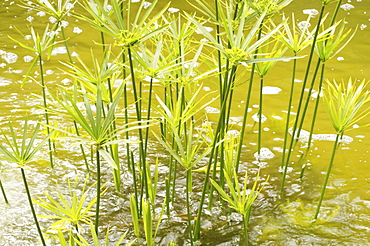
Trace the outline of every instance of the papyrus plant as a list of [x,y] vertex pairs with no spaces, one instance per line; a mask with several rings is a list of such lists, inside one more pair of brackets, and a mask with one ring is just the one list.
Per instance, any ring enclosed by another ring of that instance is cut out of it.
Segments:
[[219,193],[222,198],[227,202],[230,208],[231,208],[243,216],[244,241],[245,241],[244,245],[248,245],[248,225],[252,209],[252,206],[254,202],[263,188],[263,185],[259,185],[259,172],[257,175],[251,189],[248,188],[248,178],[247,171],[245,174],[243,184],[241,189],[237,174],[234,169],[232,177],[225,169],[224,176],[226,180],[229,193],[226,188],[222,188],[217,182],[212,179],[211,181],[213,185]]
[[1,160],[17,164],[21,170],[22,176],[26,191],[28,199],[31,209],[36,226],[41,240],[43,245],[46,246],[46,245],[39,223],[37,219],[35,210],[32,201],[31,196],[28,185],[25,172],[25,166],[31,162],[37,159],[37,154],[43,146],[48,139],[51,133],[43,138],[41,142],[37,143],[37,136],[40,129],[40,125],[38,122],[35,128],[32,132],[29,138],[28,131],[28,122],[26,119],[23,125],[22,140],[19,144],[17,135],[11,123],[9,123],[10,137],[6,135],[2,127],[0,130],[4,138],[4,143],[0,143],[0,160]]
[[348,83],[343,82],[339,83],[335,81],[331,82],[327,80],[324,92],[323,100],[325,109],[336,132],[336,137],[331,157],[325,179],[318,205],[314,218],[316,220],[318,217],[328,181],[336,153],[340,144],[340,140],[344,133],[344,131],[353,129],[352,126],[370,115],[370,106],[364,107],[370,100],[370,93],[366,88],[368,82],[363,81],[357,85],[350,78]]

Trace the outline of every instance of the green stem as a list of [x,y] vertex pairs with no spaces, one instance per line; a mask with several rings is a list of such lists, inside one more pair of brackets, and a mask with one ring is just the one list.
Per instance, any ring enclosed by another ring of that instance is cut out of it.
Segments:
[[132,170],[134,186],[134,193],[136,204],[135,202],[137,211],[139,211],[139,209],[138,194],[137,187],[138,185],[136,177],[136,171],[135,167],[134,156],[133,152],[128,153],[130,154],[132,166]]
[[284,168],[283,169],[283,174],[282,183],[280,191],[281,198],[283,196],[283,192],[285,185],[286,175],[290,159],[291,152],[296,135],[299,136],[300,132],[300,129],[298,129],[298,133],[296,134],[297,130],[297,125],[300,118],[300,113],[304,96],[305,89],[307,82],[310,68],[312,61],[314,50],[316,43],[319,30],[323,16],[324,11],[325,9],[325,5],[323,4],[321,9],[319,18],[312,45],[310,52],[306,70],[305,75],[302,86],[299,103],[297,109],[296,120],[295,120],[292,132],[291,141],[288,151],[288,155],[286,159]]
[[[139,133],[139,141],[140,141],[139,145],[140,165],[142,169],[143,179],[142,177],[141,193],[141,197],[140,201],[142,201],[142,198],[144,194],[144,188],[145,190],[145,194],[147,199],[149,196],[148,191],[148,187],[146,175],[146,159],[144,150],[143,137],[142,129],[140,128],[138,129]],[[141,126],[141,122],[140,121],[142,120],[141,115],[141,110],[139,102],[138,93],[136,86],[135,78],[133,61],[132,56],[131,49],[129,46],[127,50],[129,60],[131,76],[132,83],[134,94],[135,106],[136,110],[136,114],[138,122],[138,125]]]
[[335,22],[337,14],[341,5],[342,1],[343,0],[339,0],[337,3],[336,7],[333,14],[331,21],[330,26],[333,26]]
[[1,180],[0,181],[0,186],[4,199],[7,205],[8,203],[9,205],[9,201],[8,200],[3,186]]
[[264,81],[263,75],[260,79],[260,83],[259,100],[259,113],[258,130],[258,134],[257,147],[258,161],[260,158],[261,143],[262,135],[262,122],[263,104],[263,93],[262,93]]
[[190,237],[190,241],[191,245],[192,246],[194,245],[193,240],[192,230],[191,221],[190,206],[190,202],[189,193],[191,192],[192,184],[192,171],[193,170],[190,169],[186,170],[187,175],[186,178],[186,203],[187,209],[188,227]]
[[312,78],[311,85],[307,94],[306,102],[305,103],[301,118],[298,129],[297,130],[297,136],[301,135],[300,134],[300,132],[303,127],[303,125],[307,111],[309,102],[311,101],[311,98],[313,89],[317,75],[318,72],[320,67],[321,61],[319,58]]
[[67,43],[67,39],[65,35],[64,28],[65,27],[61,27],[61,29],[62,37],[64,41],[64,45],[66,49],[69,60],[71,63],[73,62],[72,57],[70,52],[69,47]]
[[[215,136],[212,145],[212,149],[210,152],[209,161],[208,161],[206,173],[201,197],[198,210],[197,217],[194,227],[194,239],[195,241],[199,239],[200,237],[200,225],[203,208],[206,192],[208,188],[209,179],[210,171],[212,165],[216,147],[220,136],[221,130],[221,125],[222,127],[224,122],[220,121],[221,117],[218,121],[217,126],[215,132]],[[223,100],[223,102],[220,111],[220,115],[221,115],[225,114],[226,104],[227,104],[227,100]],[[228,97],[230,88],[228,87],[226,91],[224,93],[226,98]]]
[[322,89],[322,85],[324,77],[325,62],[323,62],[321,70],[320,83],[319,81],[318,94],[316,100],[315,107],[313,115],[313,117],[310,130],[308,142],[308,149],[311,147],[312,137],[315,124],[318,108],[320,100],[320,96]]
[[97,180],[96,189],[97,197],[96,204],[95,223],[95,231],[98,236],[99,218],[100,203],[101,191],[101,179],[100,160],[100,154],[98,150],[99,148],[97,145],[96,154],[97,171],[96,176]]
[[33,205],[30,193],[27,182],[24,169],[21,167],[22,176],[24,183],[28,199],[31,209],[34,220],[39,234],[40,238],[42,242],[43,246],[46,246],[45,240],[44,240],[43,236],[39,223],[37,219],[36,213],[34,208]]
[[171,201],[170,197],[171,199],[170,194],[170,183],[168,178],[165,179],[166,193],[166,213],[169,219],[170,215],[170,199]]
[[326,175],[326,176],[321,194],[317,208],[314,218],[316,220],[317,220],[320,210],[320,209],[323,199],[328,181],[333,164],[336,152],[337,152],[340,143],[339,142],[338,144],[340,135],[341,134],[337,133],[333,149],[332,154],[328,168]]
[[[297,132],[296,131],[297,125],[300,115],[299,115],[302,104],[303,99],[305,90],[305,86],[306,86],[312,62],[313,55],[319,32],[325,8],[326,5],[322,4],[322,5],[319,18],[312,45],[310,52],[308,61],[302,87],[301,92],[299,104],[294,128],[293,129],[293,133]],[[301,128],[298,128],[298,132],[297,136],[299,136]],[[294,133],[292,136],[294,137]]]
[[[245,104],[245,108],[243,116],[240,138],[238,145],[238,147],[236,157],[236,162],[235,160],[236,165],[235,167],[236,173],[238,173],[242,147],[246,128],[247,117],[248,115],[248,111],[251,95],[253,84],[255,68],[256,64],[254,63],[253,63],[251,68],[251,72],[249,80],[249,84],[248,91],[246,97]],[[257,41],[261,38],[262,34],[263,20],[260,25],[260,27],[257,38]],[[256,55],[258,52],[258,47],[254,53]]]
[[[147,118],[148,122],[150,120],[151,112],[152,97],[153,83],[153,78],[150,79],[149,94],[148,103],[147,114]],[[146,154],[147,152],[148,142],[149,134],[149,130],[147,127],[146,131],[145,140],[145,146],[144,148]],[[150,122],[146,123],[149,124],[149,123]]]
[[[40,72],[41,82],[42,86],[43,102],[44,110],[46,125],[47,134],[50,134],[49,123],[49,115],[47,111],[48,110],[46,96],[46,90],[44,77],[43,68],[42,62],[43,63],[42,59],[41,54],[39,54]],[[48,140],[49,157],[51,168],[54,168],[52,148],[52,143],[50,137]]]
[[243,216],[243,224],[244,238],[245,244],[243,245],[248,246],[249,242],[248,230],[249,218],[250,213],[248,211],[247,214]]
[[[237,65],[233,65],[230,71],[228,69],[228,61],[227,63],[225,74],[225,80],[224,78],[225,84],[224,89],[225,95],[221,95],[223,108],[224,108],[223,113],[220,113],[220,117],[219,120],[220,124],[220,128],[218,131],[218,136],[216,133],[217,142],[221,141],[224,137],[225,133],[227,129],[227,124],[229,112],[231,111],[231,100],[234,82],[235,77],[237,69]],[[224,187],[224,174],[223,170],[225,165],[224,160],[224,144],[222,143],[216,147],[216,150],[213,150],[215,158],[214,159],[214,171],[212,175],[212,179],[215,179],[217,164],[217,154],[220,153],[220,183],[221,187]],[[214,187],[210,185],[209,198],[209,208],[211,207],[213,199],[213,191]]]
[[[295,59],[293,59],[293,71],[291,83],[290,94],[288,106],[286,123],[284,136],[283,153],[282,158],[282,162],[281,167],[283,167],[285,162],[286,146],[287,146],[288,132],[290,119],[292,103],[294,90],[295,80],[296,74],[296,70],[297,60]],[[298,54],[294,53],[294,57],[296,57],[296,55]]]

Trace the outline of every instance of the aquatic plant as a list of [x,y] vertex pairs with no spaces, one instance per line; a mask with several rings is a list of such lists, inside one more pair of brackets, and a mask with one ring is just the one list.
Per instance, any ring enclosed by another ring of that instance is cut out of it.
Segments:
[[[351,29],[345,31],[345,26],[343,22],[340,25],[339,30],[336,34],[337,25],[334,25],[330,32],[328,39],[321,41],[317,42],[316,51],[322,64],[321,69],[320,82],[319,82],[317,95],[310,131],[310,135],[308,141],[308,149],[311,144],[312,136],[315,124],[316,117],[321,94],[324,75],[325,65],[327,61],[337,55],[351,40],[356,32],[354,31],[351,36],[347,37],[351,32]],[[307,106],[305,106],[302,116],[303,114],[304,116],[307,109]],[[303,128],[301,126],[303,123],[302,121],[299,128]]]
[[336,132],[336,136],[332,153],[322,190],[316,212],[314,218],[316,220],[319,214],[321,205],[324,197],[326,188],[334,161],[335,156],[340,144],[340,140],[343,135],[345,130],[352,130],[349,128],[370,114],[370,108],[368,107],[364,109],[363,108],[370,100],[370,92],[366,88],[368,82],[363,81],[357,85],[353,83],[351,77],[347,83],[343,82],[338,83],[334,80],[332,84],[328,79],[326,82],[323,99],[325,109]]
[[0,160],[1,160],[17,164],[21,170],[22,176],[28,199],[35,223],[41,240],[43,245],[46,246],[46,245],[39,223],[37,219],[35,210],[32,201],[31,196],[28,185],[25,172],[25,166],[31,162],[37,160],[38,156],[37,155],[45,143],[48,139],[50,134],[44,138],[41,142],[37,143],[35,142],[40,129],[40,125],[38,122],[32,133],[30,138],[28,138],[28,120],[26,119],[23,125],[23,134],[22,140],[19,146],[17,135],[15,132],[11,122],[9,122],[10,138],[8,137],[3,128],[0,130],[5,140],[6,145],[0,143]]
[[[87,240],[80,234],[76,235],[78,236],[76,238],[71,232],[69,239],[68,244],[62,232],[58,230],[58,236],[59,242],[61,246],[89,246],[92,244]],[[93,241],[93,245],[96,246],[108,246],[112,245],[109,240],[109,229],[107,230],[105,238],[104,244],[101,244],[97,235],[94,229],[94,225],[90,223],[90,230]],[[127,230],[118,240],[114,245],[117,246],[123,245],[123,244],[122,243],[122,242],[125,238],[127,234]],[[128,246],[132,245],[136,240],[132,240],[124,245]]]
[[[47,199],[44,199],[38,196],[33,201],[41,207],[53,214],[39,215],[37,216],[43,218],[48,218],[56,221],[49,228],[50,230],[63,231],[71,231],[75,230],[77,234],[82,227],[81,222],[88,224],[92,224],[90,218],[94,216],[93,209],[95,205],[97,200],[96,195],[89,200],[88,196],[91,189],[95,184],[95,183],[86,189],[87,185],[88,177],[86,177],[83,185],[82,189],[77,188],[78,182],[78,177],[76,176],[73,186],[71,184],[70,180],[68,180],[68,195],[64,195],[60,189],[57,189],[57,198],[53,198],[51,195],[44,191],[44,194]],[[81,191],[81,195],[77,195],[77,190]],[[102,194],[105,192],[104,190],[100,193]],[[103,189],[104,185],[100,188]]]
[[[64,111],[57,112],[73,120],[88,134],[84,136],[70,136],[69,139],[80,142],[89,144],[94,147],[94,151],[96,156],[96,177],[97,181],[96,186],[97,197],[96,206],[95,229],[98,234],[99,211],[101,190],[101,174],[100,170],[101,162],[100,156],[109,163],[113,169],[118,169],[117,164],[105,148],[112,144],[116,144],[119,142],[126,142],[123,139],[119,141],[115,138],[119,135],[131,130],[147,126],[137,126],[115,130],[115,132],[111,131],[111,127],[115,119],[114,114],[124,87],[120,88],[113,102],[111,103],[108,111],[104,113],[104,108],[102,94],[101,83],[99,80],[96,86],[97,86],[97,91],[96,100],[89,99],[87,93],[77,94],[76,87],[72,96],[67,92],[59,89],[59,95],[61,99],[53,97]],[[83,98],[83,105],[86,111],[86,118],[84,113],[77,105],[79,95]],[[95,105],[95,110],[92,109],[92,105]],[[68,134],[70,132],[64,132]]]
[[243,216],[243,220],[244,236],[245,245],[248,245],[248,226],[249,220],[251,213],[252,206],[254,202],[263,188],[263,186],[259,185],[259,172],[257,175],[251,189],[248,189],[248,178],[247,171],[245,174],[242,189],[240,187],[237,174],[234,169],[233,175],[231,177],[225,170],[225,178],[229,189],[230,195],[227,194],[225,190],[218,184],[213,180],[211,180],[212,185],[216,188],[222,198],[228,203],[229,207],[233,209],[237,212]]
[[[17,43],[22,47],[28,49],[28,50],[37,54],[37,58],[34,60],[24,78],[22,86],[26,81],[29,78],[30,74],[38,61],[39,63],[40,75],[43,99],[43,103],[46,126],[47,134],[49,134],[50,130],[48,126],[49,124],[49,115],[47,110],[48,104],[47,106],[46,93],[46,87],[44,75],[43,63],[42,54],[48,49],[48,57],[51,54],[52,48],[55,44],[55,36],[58,30],[58,29],[53,27],[54,31],[49,30],[49,25],[47,25],[42,36],[35,31],[33,27],[30,27],[31,38],[34,44],[26,44],[15,39],[9,36],[10,39]],[[50,164],[52,168],[54,167],[53,156],[53,149],[51,140],[49,137],[48,142],[49,152]],[[36,81],[35,79],[32,80]]]
[[[188,1],[198,13],[187,13],[158,1],[86,0],[82,1],[60,0],[52,2],[48,0],[38,0],[21,3],[31,11],[41,11],[51,16],[56,25],[44,29],[44,36],[36,31],[42,21],[30,29],[32,42],[12,40],[43,58],[61,36],[68,55],[56,65],[70,81],[61,87],[46,87],[47,81],[41,76],[44,99],[49,94],[51,99],[40,108],[51,115],[61,123],[46,122],[45,129],[48,140],[66,140],[60,152],[73,151],[73,156],[56,156],[57,161],[73,162],[74,167],[80,168],[74,157],[84,156],[86,168],[78,169],[84,172],[96,171],[92,185],[97,188],[89,201],[87,193],[93,190],[85,186],[72,188],[69,181],[59,183],[70,187],[69,193],[62,188],[56,192],[56,198],[48,192],[33,201],[53,214],[38,214],[42,218],[57,219],[51,227],[58,230],[58,239],[61,245],[104,245],[113,244],[108,234],[102,235],[102,209],[111,207],[103,195],[102,175],[109,184],[114,182],[116,189],[105,192],[121,197],[109,216],[130,211],[132,220],[121,226],[131,228],[128,234],[116,235],[115,245],[121,245],[127,235],[141,244],[153,245],[160,240],[158,232],[165,212],[170,226],[179,220],[183,235],[177,236],[191,245],[207,243],[202,238],[203,227],[211,222],[214,229],[217,210],[224,215],[232,210],[241,213],[245,245],[256,239],[248,237],[253,205],[263,187],[259,172],[250,185],[251,166],[273,165],[274,161],[257,161],[250,162],[249,152],[256,147],[259,155],[262,144],[262,114],[266,109],[262,94],[266,75],[272,73],[277,61],[294,59],[284,136],[283,153],[281,164],[283,174],[281,190],[283,194],[291,154],[305,116],[306,106],[314,88],[320,65],[335,54],[339,46],[351,36],[334,21],[340,2],[335,9],[330,25],[325,29],[324,24],[329,16],[323,8],[334,0],[321,0],[323,7],[316,27],[308,27],[314,16],[310,15],[303,24],[296,24],[296,17],[271,18],[292,1],[288,0],[209,0]],[[91,55],[82,52],[72,60],[69,48],[74,37],[65,37],[64,29],[72,19],[100,40],[90,47]],[[293,116],[295,79],[305,74],[292,136],[287,135]],[[259,94],[258,143],[252,142],[248,121],[251,103],[257,108]],[[295,224],[305,223],[310,210],[300,205],[299,211],[307,210],[302,220],[294,217],[289,203],[285,211]],[[309,93],[305,91],[315,52],[319,55]],[[306,69],[301,72],[297,59],[311,44]],[[29,71],[25,71],[25,80],[31,77],[31,71],[37,64],[44,65],[48,60],[34,59]],[[319,97],[316,102],[311,128],[312,135],[319,101]],[[87,161],[84,147],[90,147],[91,160]],[[43,44],[46,49],[39,51],[31,42]],[[336,140],[333,152],[337,151],[343,131]],[[275,198],[273,182],[268,192],[269,197]],[[320,76],[319,95],[324,76],[323,65]],[[235,115],[235,107],[243,108],[242,115]],[[114,175],[105,174],[105,163]],[[281,57],[289,49],[292,57]],[[168,245],[176,245],[171,239],[166,238]],[[334,158],[333,154],[327,175],[332,167]],[[111,218],[107,216],[104,226],[109,224]],[[238,166],[246,167],[245,174],[240,170]],[[325,195],[322,190],[319,207]],[[259,84],[255,76],[260,76]],[[177,214],[180,210],[185,216]]]
[[[320,58],[318,59],[315,70],[313,75],[310,89],[306,99],[306,102],[302,113],[302,109],[304,94],[309,75],[309,73],[312,63],[313,55],[316,48],[316,43],[320,41],[326,42],[326,36],[331,34],[332,29],[336,27],[335,21],[340,5],[341,0],[338,3],[335,9],[328,29],[323,31],[321,35],[319,30],[325,21],[327,17],[324,13],[326,6],[333,1],[320,0],[322,3],[321,9],[319,12],[319,16],[316,28],[314,28],[314,33],[311,48],[309,53],[307,66],[306,68],[298,104],[297,111],[292,130],[291,138],[286,159],[283,158],[283,162],[286,162],[282,165],[283,171],[283,175],[281,189],[281,194],[283,194],[287,172],[290,160],[290,158],[293,146],[296,142],[295,140],[299,139],[300,134],[305,117],[312,90],[320,64]],[[308,28],[307,23],[302,28]],[[320,96],[318,93],[318,97]],[[285,158],[285,151],[284,156]],[[289,122],[286,123],[289,124]]]

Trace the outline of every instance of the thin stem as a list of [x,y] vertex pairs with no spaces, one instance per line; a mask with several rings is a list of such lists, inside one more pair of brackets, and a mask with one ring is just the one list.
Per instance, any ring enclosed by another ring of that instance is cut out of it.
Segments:
[[314,218],[316,220],[317,220],[320,210],[320,209],[323,199],[328,181],[333,164],[336,152],[337,152],[338,148],[340,143],[338,143],[339,141],[340,133],[337,133],[333,149],[332,154],[326,175],[326,176],[321,194],[317,208]]
[[1,179],[0,182],[0,186],[4,199],[7,205],[8,203],[9,205],[9,202],[6,195],[5,190],[2,184]]
[[[147,118],[148,122],[150,120],[151,112],[152,97],[153,83],[153,78],[150,79],[149,94],[148,103],[147,114]],[[149,134],[149,130],[147,127],[146,131],[145,140],[145,146],[144,148],[146,154],[147,152],[148,142]],[[149,124],[149,123],[150,122],[146,123]]]
[[[219,81],[220,94],[222,95],[223,94],[222,87],[222,66],[221,51],[219,50],[217,50],[218,63]],[[220,27],[217,23],[216,27],[216,31],[217,41],[220,45],[221,44],[220,31]],[[216,23],[218,22],[219,18],[219,11],[218,0],[215,0],[215,4],[216,18]]]
[[[143,137],[142,129],[140,128],[138,129],[139,133],[139,138],[140,142],[139,144],[140,166],[141,166],[143,175],[141,189],[141,197],[140,201],[142,201],[142,199],[144,192],[144,187],[145,189],[145,194],[147,199],[149,196],[148,191],[148,187],[146,175],[146,159],[144,150]],[[141,126],[141,110],[139,102],[138,93],[136,86],[135,78],[133,61],[132,56],[131,49],[129,46],[127,50],[128,52],[128,56],[129,60],[130,68],[132,83],[134,94],[135,106],[136,110],[136,114],[138,122],[138,125]]]
[[[47,108],[46,92],[44,76],[43,69],[43,63],[42,58],[40,53],[39,56],[39,60],[40,66],[39,64],[40,69],[40,73],[42,89],[43,98],[43,102],[45,118],[47,134],[50,134],[49,123],[49,115],[47,111],[48,106]],[[48,140],[49,157],[51,168],[54,168],[52,148],[52,143],[50,137]]]
[[190,240],[191,246],[195,245],[193,243],[193,239],[191,222],[190,205],[190,201],[189,194],[191,190],[192,184],[192,171],[193,170],[189,169],[185,172],[187,173],[186,180],[186,201],[187,211],[188,223],[188,227],[190,238]]
[[44,240],[43,236],[39,223],[37,219],[36,213],[34,208],[33,205],[30,193],[27,182],[24,169],[21,167],[22,176],[24,183],[28,199],[31,209],[34,220],[40,237],[42,242],[43,246],[46,246],[45,240]]
[[69,60],[71,63],[73,62],[72,57],[70,52],[69,47],[67,43],[67,39],[65,35],[64,28],[65,27],[61,27],[62,37],[64,41],[64,45],[66,49]]
[[304,96],[305,89],[307,82],[310,68],[312,61],[314,50],[316,43],[319,30],[323,16],[324,11],[325,9],[325,5],[323,4],[321,8],[320,14],[312,45],[310,52],[306,70],[305,75],[302,86],[299,103],[297,109],[296,119],[294,124],[291,138],[291,142],[288,151],[288,155],[286,159],[284,168],[283,169],[283,174],[282,183],[280,191],[281,196],[283,196],[283,192],[285,185],[286,175],[289,163],[291,152],[291,148],[292,150],[294,140],[297,134],[298,137],[300,133],[300,129],[298,129],[298,133],[296,134],[297,129],[297,125],[300,118],[300,112],[302,105],[302,99]]
[[[297,121],[298,121],[300,116],[299,114],[301,107],[302,103],[302,99],[304,95],[305,88],[308,78],[312,61],[314,51],[317,40],[318,35],[325,8],[325,6],[323,3],[322,5],[319,18],[312,45],[310,52],[306,70],[305,75],[303,82],[298,108],[295,125],[293,129],[293,133],[296,131]],[[299,136],[301,128],[300,130],[298,127],[298,132],[297,136]],[[294,134],[293,134],[293,135],[294,138]]]
[[342,1],[343,0],[339,0],[337,3],[336,7],[333,14],[331,21],[330,26],[333,26],[335,22],[337,14],[341,5]]
[[[86,154],[84,150],[84,148],[82,144],[78,145],[80,146],[81,152],[83,156],[85,165],[88,173],[90,172],[89,165],[88,161],[87,160]],[[77,136],[80,136],[77,124],[75,120],[73,120],[74,126],[76,133]]]
[[258,130],[258,137],[257,146],[258,160],[260,157],[261,144],[262,134],[262,122],[263,104],[263,93],[262,93],[264,81],[263,75],[260,79],[260,83],[259,100],[259,113]]
[[308,142],[308,150],[311,146],[311,144],[313,132],[315,124],[318,108],[320,100],[320,96],[322,89],[322,85],[324,77],[325,62],[323,62],[321,70],[320,82],[319,83],[318,94],[316,100],[315,107],[313,115],[313,117],[310,130]]
[[136,174],[134,158],[133,152],[130,152],[131,156],[130,154],[132,166],[133,181],[134,183],[134,193],[136,204],[135,202],[136,206],[137,211],[139,211],[138,194],[137,188],[138,182],[137,184]]
[[[229,112],[231,111],[231,100],[234,82],[236,76],[237,66],[233,65],[229,73],[228,64],[225,73],[225,84],[224,89],[225,95],[221,95],[222,100],[222,104],[224,108],[223,113],[220,113],[220,117],[219,119],[220,125],[219,134],[215,136],[217,136],[217,141],[221,141],[224,137],[225,133],[227,129]],[[216,170],[217,166],[217,154],[220,153],[220,186],[224,188],[224,174],[223,170],[225,165],[224,154],[224,145],[222,142],[214,151],[215,155],[214,164],[214,171],[212,175],[212,179],[215,179]],[[211,207],[213,199],[213,191],[214,187],[210,185],[209,198],[209,208]]]
[[95,231],[98,236],[99,218],[100,201],[101,193],[101,179],[100,160],[100,154],[98,150],[99,146],[98,148],[97,146],[96,153],[97,172],[96,175],[97,180],[96,189],[97,196],[96,205],[95,224]]
[[244,241],[245,241],[244,245],[247,246],[248,246],[249,242],[248,230],[249,218],[250,213],[248,212],[247,214],[243,216],[243,221]]
[[[218,142],[218,139],[220,139],[221,127],[224,123],[220,120],[219,119],[215,132],[215,136],[212,145],[212,149],[210,152],[209,161],[208,161],[206,173],[204,181],[202,193],[199,205],[197,216],[194,227],[194,240],[198,240],[200,237],[200,225],[202,212],[206,193],[208,187],[210,170],[214,159],[216,146]],[[227,100],[223,100],[223,102],[220,111],[220,115],[221,115],[225,114],[226,104],[227,104]],[[226,96],[224,97],[227,98],[228,96],[230,88],[228,87],[226,91],[224,92]]]
[[[240,138],[237,151],[235,164],[236,162],[235,170],[237,174],[239,169],[239,164],[241,156],[241,152],[243,144],[243,143],[247,122],[248,111],[251,95],[253,84],[255,68],[256,64],[254,63],[253,63],[251,68],[251,72],[249,80],[249,85],[246,97],[245,104],[245,108],[243,116]],[[257,41],[261,38],[262,34],[263,21],[262,21],[259,28],[260,28],[258,33],[257,40]],[[256,55],[258,52],[258,47],[254,53]]]
[[[283,167],[285,162],[286,146],[287,146],[288,132],[290,119],[292,103],[294,90],[295,80],[296,75],[296,71],[297,59],[293,59],[293,68],[290,92],[290,96],[288,106],[286,124],[285,129],[284,140],[283,149],[282,162],[281,167]],[[295,52],[294,56],[295,58],[297,54]]]
[[301,129],[302,129],[305,118],[307,111],[309,102],[310,102],[313,89],[317,75],[318,72],[320,67],[321,61],[319,58],[313,75],[311,85],[307,94],[307,96],[304,108],[302,114],[300,123],[298,129],[297,136],[299,136]]
[[280,192],[282,197],[284,186],[285,186],[286,176],[289,164],[291,153],[292,153],[293,145],[295,142],[295,138],[299,139],[300,132],[299,132],[302,127],[304,118],[304,114],[305,115],[308,108],[308,103],[310,99],[314,83],[315,80],[319,69],[320,61],[320,59],[317,64],[316,68],[314,72],[314,77],[313,75],[311,86],[309,90],[304,109],[301,120],[300,127],[297,128],[298,117],[299,117],[301,111],[301,105],[302,99],[300,99],[300,104],[298,107],[297,113],[297,117],[295,123],[293,127],[292,135],[290,145],[289,145],[287,157],[284,163],[282,183]]

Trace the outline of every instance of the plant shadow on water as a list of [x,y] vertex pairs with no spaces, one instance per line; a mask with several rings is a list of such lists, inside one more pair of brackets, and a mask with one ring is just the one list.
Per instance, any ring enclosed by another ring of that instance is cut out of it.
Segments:
[[370,6],[364,2],[349,3],[339,0],[294,1],[286,0],[190,0],[185,3],[181,1],[107,0],[34,0],[18,4],[7,1],[0,3],[4,29],[0,30],[0,126],[3,134],[0,138],[0,185],[0,245],[230,245],[370,245],[370,191],[367,163],[369,157],[370,136],[363,127],[369,124],[367,71],[361,59],[353,58],[353,53],[361,55],[369,48],[356,36],[369,35],[365,23],[355,30],[352,18],[365,15]]

